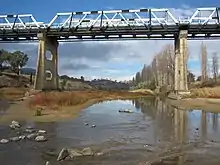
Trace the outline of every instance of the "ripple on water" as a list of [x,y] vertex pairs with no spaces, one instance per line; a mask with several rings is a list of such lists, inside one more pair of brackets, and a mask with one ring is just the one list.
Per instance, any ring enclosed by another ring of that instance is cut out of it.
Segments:
[[[217,162],[216,157],[219,157],[219,153],[220,146],[219,139],[220,135],[219,118],[218,114],[203,112],[199,110],[189,111],[184,111],[177,109],[165,104],[161,101],[151,99],[143,100],[111,101],[105,102],[93,105],[82,111],[79,117],[71,121],[47,123],[24,123],[47,131],[48,141],[44,143],[37,143],[30,141],[22,141],[11,143],[4,145],[0,145],[0,161],[7,165],[22,164],[36,165],[43,164],[47,160],[51,161],[52,165],[57,164],[56,157],[44,154],[49,151],[56,152],[65,147],[77,147],[75,148],[91,147],[97,150],[102,151],[107,154],[99,157],[89,158],[78,158],[74,160],[74,164],[92,164],[96,165],[103,164],[137,164],[149,161],[156,165],[158,161],[163,165],[168,165],[183,160],[189,164],[197,163],[204,164],[202,156],[206,157],[210,164]],[[0,125],[0,138],[5,138],[14,136],[15,132],[10,130],[8,126]],[[119,113],[118,109],[130,109],[135,113]],[[66,161],[67,165],[73,163]],[[97,127],[91,127],[94,123]]]

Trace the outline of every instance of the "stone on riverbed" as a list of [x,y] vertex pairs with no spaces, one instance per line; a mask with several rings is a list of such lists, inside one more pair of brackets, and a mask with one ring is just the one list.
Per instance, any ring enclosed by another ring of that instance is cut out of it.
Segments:
[[24,135],[22,135],[18,137],[22,140],[23,140],[27,137]]
[[27,134],[27,139],[33,139],[37,137],[39,135],[35,133],[33,133],[28,135]]
[[31,129],[25,129],[26,134],[27,133],[32,133],[36,131],[32,129]]
[[44,130],[39,130],[38,133],[42,133],[43,134],[47,132]]
[[42,136],[37,136],[35,139],[35,141],[39,142],[43,142],[47,141],[46,137]]
[[63,148],[60,152],[57,158],[57,161],[65,160],[67,159],[69,160],[70,158],[70,160],[74,158],[74,157],[85,156],[100,156],[104,154],[104,153],[101,152],[97,153],[93,152],[91,148],[89,147],[87,147],[81,150],[81,151],[77,149]]
[[83,156],[93,156],[94,154],[91,149],[90,147],[87,147],[83,149],[82,152]]
[[57,161],[59,161],[63,160],[69,156],[69,152],[68,149],[64,148],[60,151],[60,152],[57,158]]
[[1,139],[0,142],[1,144],[5,144],[9,142],[9,140],[7,139]]
[[119,110],[120,113],[133,113],[133,111],[129,109],[125,109],[123,110]]
[[21,140],[19,137],[13,137],[9,138],[10,141],[14,141],[15,142]]
[[21,127],[20,123],[16,121],[12,121],[11,125],[8,125],[13,129],[20,128]]

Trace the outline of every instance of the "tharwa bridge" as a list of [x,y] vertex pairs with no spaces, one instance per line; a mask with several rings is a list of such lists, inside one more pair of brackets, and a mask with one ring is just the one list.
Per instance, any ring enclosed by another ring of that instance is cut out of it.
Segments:
[[[187,45],[187,39],[207,39],[220,38],[220,8],[212,7],[214,8],[199,8],[190,16],[186,18],[179,18],[174,15],[167,9],[149,9],[127,10],[96,11],[82,12],[57,13],[53,19],[48,23],[37,21],[32,14],[16,15],[0,15],[0,42],[12,42],[37,41],[39,42],[38,52],[37,69],[34,88],[37,89],[57,89],[59,85],[58,82],[58,43],[66,41],[85,41],[104,40],[155,39],[169,39],[174,40],[175,48],[175,90],[183,91],[188,90],[187,81],[187,67],[186,63]],[[48,50],[51,55],[50,59],[45,56]]]

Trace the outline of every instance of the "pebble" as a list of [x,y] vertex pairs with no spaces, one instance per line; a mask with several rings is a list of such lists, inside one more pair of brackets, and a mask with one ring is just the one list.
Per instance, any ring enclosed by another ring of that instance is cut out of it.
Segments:
[[91,127],[93,128],[97,126],[95,125],[94,123]]
[[27,138],[29,139],[33,139],[38,136],[36,135],[38,134],[35,133],[27,135]]
[[23,140],[27,137],[25,135],[23,135],[19,136],[19,138]]
[[43,134],[47,132],[44,130],[39,130],[38,133],[43,133]]
[[47,160],[46,165],[50,165],[50,162],[48,161]]
[[26,129],[25,132],[30,133],[36,132],[32,129]]
[[7,139],[1,139],[0,142],[1,144],[5,144],[9,142],[9,140]]
[[43,136],[37,136],[35,139],[35,141],[40,142],[44,142],[48,140]]
[[21,126],[19,123],[20,122],[14,121],[12,121],[11,125],[13,125],[18,128],[22,127]]
[[22,140],[18,137],[11,137],[10,140],[13,141],[17,141]]

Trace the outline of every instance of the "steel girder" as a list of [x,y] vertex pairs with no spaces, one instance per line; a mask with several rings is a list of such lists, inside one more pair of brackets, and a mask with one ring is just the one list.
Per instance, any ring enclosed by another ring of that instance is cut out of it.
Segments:
[[60,38],[64,40],[68,39],[81,38],[88,36],[92,39],[97,38],[97,36],[106,36],[103,38],[108,38],[109,36],[116,35],[121,39],[123,35],[133,35],[133,37],[137,37],[141,35],[147,35],[148,39],[154,35],[160,35],[160,38],[173,38],[176,33],[183,27],[188,29],[189,33],[189,36],[196,37],[196,35],[201,34],[208,36],[220,34],[220,8],[197,8],[194,13],[186,18],[178,18],[172,14],[169,9],[149,9],[127,10],[96,11],[84,12],[57,13],[55,17],[48,23],[42,22],[37,22],[35,18],[31,14],[21,15],[0,15],[0,40],[23,40],[29,40],[36,39],[37,33],[44,32],[48,35]]

